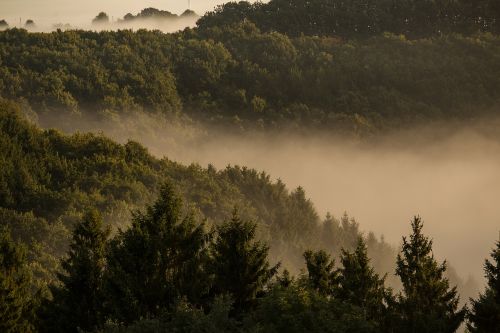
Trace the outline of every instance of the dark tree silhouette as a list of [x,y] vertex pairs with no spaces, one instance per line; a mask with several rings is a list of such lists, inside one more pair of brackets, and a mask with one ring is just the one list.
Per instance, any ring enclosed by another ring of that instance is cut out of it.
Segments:
[[409,239],[403,236],[403,243],[401,252],[397,258],[396,274],[400,277],[404,289],[398,296],[396,308],[398,313],[397,330],[404,332],[418,333],[434,332],[451,333],[457,330],[465,316],[465,308],[458,308],[459,300],[456,287],[450,288],[448,280],[442,276],[446,270],[446,261],[439,265],[432,254],[432,241],[422,233],[423,223],[420,217],[416,217],[411,221],[412,233]]
[[484,267],[487,284],[486,290],[481,294],[477,300],[471,299],[471,309],[468,318],[468,328],[470,332],[484,333],[491,332],[500,332],[500,240],[496,242],[496,247],[491,254],[491,261],[486,259]]
[[73,238],[70,248],[68,258],[62,262],[63,273],[58,275],[62,285],[52,289],[53,299],[48,305],[41,317],[46,322],[42,324],[42,330],[48,332],[78,332],[79,330],[92,331],[104,324],[105,319],[103,307],[104,300],[103,285],[103,278],[106,262],[106,250],[107,242],[111,229],[103,227],[102,219],[97,211],[91,210],[85,214],[84,218],[76,227],[73,233]]
[[265,289],[271,278],[275,275],[279,265],[271,267],[268,261],[268,255],[269,247],[261,242],[255,240],[256,224],[249,221],[243,221],[238,217],[237,212],[234,212],[232,219],[228,222],[216,228],[216,236],[211,249],[212,254],[211,271],[214,275],[214,280],[212,294],[228,294],[234,299],[234,307],[237,313],[248,309],[254,305],[256,299]]

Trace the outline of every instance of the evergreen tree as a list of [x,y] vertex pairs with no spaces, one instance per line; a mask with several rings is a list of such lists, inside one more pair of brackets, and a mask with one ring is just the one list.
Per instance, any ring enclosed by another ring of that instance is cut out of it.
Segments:
[[192,214],[183,215],[183,203],[171,184],[167,184],[162,187],[158,200],[143,213],[135,213],[130,229],[121,233],[112,241],[108,258],[109,266],[106,282],[108,305],[112,318],[125,323],[130,323],[142,318],[153,318],[172,307],[177,301],[185,297],[190,304],[198,305],[202,297],[208,293],[208,278],[204,271],[207,254],[206,248],[207,238],[202,224],[196,224]]
[[308,250],[303,255],[305,259],[308,273],[307,279],[309,286],[321,294],[326,296],[329,295],[333,295],[334,291],[338,284],[338,271],[334,269],[335,265],[335,261],[324,251],[322,250],[315,252]]
[[58,275],[62,286],[52,288],[53,300],[47,307],[46,312],[47,320],[42,326],[42,330],[49,332],[76,332],[80,330],[91,331],[104,324],[104,316],[102,304],[104,300],[103,289],[103,279],[106,263],[106,250],[107,242],[110,232],[110,228],[104,228],[102,218],[96,210],[88,211],[82,220],[75,228],[69,250],[68,258],[62,262],[63,273]]
[[385,278],[380,278],[379,276],[370,265],[370,261],[367,252],[367,247],[363,239],[360,237],[355,251],[351,253],[342,249],[341,262],[343,267],[340,269],[339,286],[336,292],[336,296],[341,300],[361,308],[362,309],[366,319],[373,320],[377,320],[381,319],[386,310],[384,300],[388,294],[384,286],[384,282]]
[[216,236],[212,246],[212,253],[211,270],[214,275],[214,279],[212,293],[216,295],[230,294],[234,301],[234,307],[236,312],[247,310],[253,305],[257,297],[262,294],[271,278],[275,275],[279,265],[271,267],[268,261],[269,246],[255,240],[256,224],[252,222],[240,220],[236,212],[234,212],[232,219],[228,222],[216,228]]
[[34,304],[30,289],[31,281],[31,277],[26,267],[25,258],[25,249],[14,243],[8,231],[2,228],[0,231],[0,332],[11,333],[24,333],[35,332],[32,323]]
[[486,260],[484,268],[487,281],[487,287],[484,293],[480,295],[478,300],[471,300],[472,309],[471,310],[468,317],[469,321],[468,328],[470,332],[486,333],[487,332],[500,332],[500,241],[497,241],[496,248],[491,252],[492,261]]
[[448,280],[442,276],[446,270],[446,261],[439,265],[432,254],[432,241],[422,234],[423,223],[420,217],[415,217],[412,221],[412,234],[409,240],[403,236],[403,243],[401,252],[397,258],[396,274],[400,277],[403,287],[403,291],[398,297],[396,305],[398,314],[397,319],[397,331],[412,333],[423,333],[428,332],[441,333],[455,332],[463,321],[465,313],[465,308],[458,309],[459,299],[457,295],[456,287],[450,288]]

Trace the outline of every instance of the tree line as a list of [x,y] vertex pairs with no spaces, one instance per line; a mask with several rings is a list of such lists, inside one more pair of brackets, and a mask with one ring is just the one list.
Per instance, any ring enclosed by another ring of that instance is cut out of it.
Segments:
[[268,261],[269,245],[256,239],[256,223],[240,219],[236,211],[230,220],[210,229],[195,219],[192,213],[184,213],[182,200],[169,183],[162,186],[158,200],[143,211],[135,213],[130,227],[110,237],[110,229],[104,225],[99,213],[91,209],[75,226],[69,251],[63,262],[57,283],[51,284],[49,298],[40,291],[31,291],[24,249],[11,240],[8,230],[2,229],[0,236],[0,312],[2,316],[1,329],[8,332],[294,332],[455,332],[465,319],[470,332],[497,332],[500,328],[500,240],[484,265],[488,286],[470,308],[460,307],[457,291],[443,275],[447,268],[446,262],[440,263],[433,257],[431,240],[422,233],[423,223],[419,217],[412,218],[410,237],[403,237],[403,245],[397,257],[395,273],[402,282],[402,290],[397,293],[385,286],[385,277],[377,275],[371,265],[364,239],[359,237],[354,251],[342,250],[339,266],[324,250],[304,251],[306,270],[296,277]]
[[[193,11],[188,9],[179,15],[164,10],[160,10],[152,7],[147,7],[149,8],[145,8],[135,15],[128,13],[122,19],[118,19],[115,23],[129,23],[135,20],[141,20],[145,21],[150,20],[162,21],[166,22],[170,21],[174,21],[179,19],[188,18],[194,19],[199,16]],[[106,25],[110,23],[109,15],[105,12],[101,12],[91,21],[95,25]]]
[[200,18],[198,25],[201,28],[226,26],[246,20],[253,22],[264,31],[277,31],[292,36],[308,35],[331,36],[339,36],[343,38],[362,38],[386,32],[397,34],[402,34],[410,38],[419,38],[453,33],[468,34],[480,31],[498,33],[500,29],[500,6],[497,0],[459,0],[455,1],[433,0],[407,0],[403,1],[383,0],[272,0],[268,2],[258,2],[250,3],[246,1],[229,2],[217,7]]

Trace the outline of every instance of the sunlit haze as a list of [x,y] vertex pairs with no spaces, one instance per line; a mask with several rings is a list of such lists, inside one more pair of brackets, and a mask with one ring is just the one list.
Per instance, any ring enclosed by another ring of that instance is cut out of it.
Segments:
[[[136,14],[144,8],[153,7],[162,10],[166,10],[176,14],[180,14],[188,8],[188,0],[184,1],[167,1],[153,0],[143,1],[121,0],[109,0],[101,1],[93,0],[87,1],[65,0],[0,0],[0,19],[4,19],[12,26],[19,26],[21,21],[22,26],[27,19],[32,19],[39,25],[47,27],[57,24],[69,24],[79,26],[85,26],[89,25],[91,21],[99,12],[103,11],[107,13],[111,19],[115,20],[121,18],[128,13]],[[222,0],[190,0],[190,8],[199,14],[202,14],[220,4],[227,1]]]

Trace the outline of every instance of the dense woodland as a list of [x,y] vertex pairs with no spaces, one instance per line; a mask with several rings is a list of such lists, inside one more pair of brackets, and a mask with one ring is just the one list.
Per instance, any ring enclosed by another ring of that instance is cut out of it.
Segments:
[[266,3],[258,2],[251,3],[244,1],[227,3],[204,15],[198,23],[201,28],[210,27],[218,27],[246,20],[253,21],[262,31],[277,31],[291,36],[310,35],[334,35],[346,38],[363,37],[388,32],[405,35],[411,38],[419,38],[454,33],[467,34],[479,31],[488,32],[500,32],[500,4],[495,0],[458,0],[454,1],[436,0],[406,0],[402,1],[386,0],[353,0],[349,1],[337,0],[272,0]]
[[291,128],[298,131],[313,129],[331,133],[365,135],[438,120],[470,120],[497,113],[500,95],[498,84],[500,73],[500,40],[498,36],[484,33],[471,36],[449,35],[410,40],[401,35],[387,34],[361,39],[344,40],[334,36],[305,36],[293,37],[276,32],[262,32],[250,20],[233,25],[201,29],[189,29],[176,34],[166,34],[156,31],[129,31],[107,32],[71,31],[38,34],[16,29],[0,32],[0,95],[15,100],[42,115],[56,117],[67,115],[89,114],[98,118],[113,118],[140,111],[167,114],[177,118],[187,118],[206,124],[229,127],[234,130]]
[[[463,283],[448,265],[433,258],[432,240],[423,233],[423,221],[418,217],[412,218],[410,234],[398,250],[371,233],[363,235],[356,221],[347,215],[320,217],[302,188],[291,190],[265,173],[235,165],[218,171],[213,166],[183,165],[166,158],[155,158],[138,142],[117,143],[102,134],[78,133],[69,136],[55,129],[42,129],[43,120],[62,119],[76,123],[83,119],[120,122],[122,117],[143,113],[163,116],[175,123],[197,123],[228,131],[309,130],[361,137],[436,121],[466,121],[498,115],[500,74],[499,1],[402,1],[273,0],[267,3],[228,3],[203,16],[196,27],[168,35],[157,31],[56,31],[52,33],[34,33],[14,28],[0,33],[0,332],[455,332],[462,323],[471,332],[500,332],[500,242],[485,265],[487,288],[478,296],[461,294]],[[169,15],[165,12],[150,9],[124,19],[136,21],[148,15]]]

